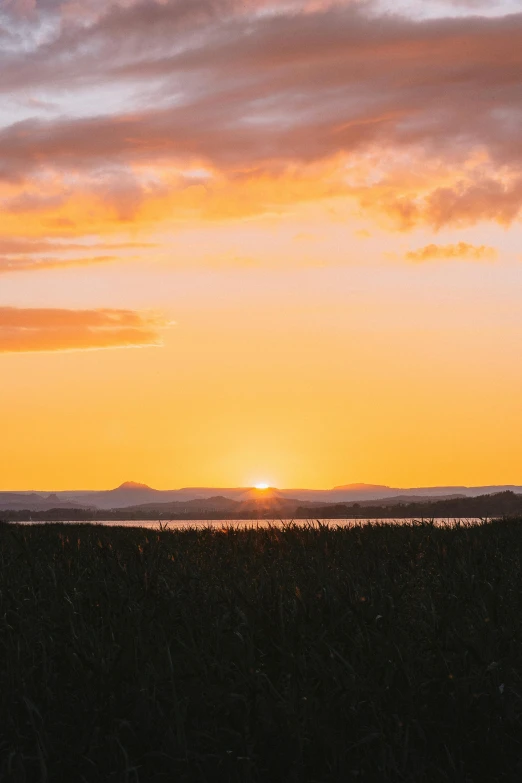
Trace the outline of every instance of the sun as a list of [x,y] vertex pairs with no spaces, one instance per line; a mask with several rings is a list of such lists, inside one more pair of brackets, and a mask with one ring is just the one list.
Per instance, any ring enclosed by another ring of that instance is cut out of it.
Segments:
[[267,490],[269,487],[269,485],[270,484],[262,482],[264,483],[259,483],[255,485],[255,489],[260,490]]

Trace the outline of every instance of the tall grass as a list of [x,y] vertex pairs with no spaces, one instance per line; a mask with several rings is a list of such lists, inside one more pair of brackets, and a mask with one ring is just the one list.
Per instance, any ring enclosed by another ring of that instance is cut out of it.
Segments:
[[440,528],[430,525],[369,525],[340,529],[318,525],[278,529],[157,531],[72,525],[0,526],[0,781],[118,781],[204,781],[326,783],[349,780],[474,783],[478,781],[519,781],[522,777],[522,523],[517,520]]

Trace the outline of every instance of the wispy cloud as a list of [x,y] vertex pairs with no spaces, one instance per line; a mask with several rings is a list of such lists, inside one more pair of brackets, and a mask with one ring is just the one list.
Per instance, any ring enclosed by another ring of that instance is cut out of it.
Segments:
[[496,259],[498,254],[495,248],[485,245],[477,246],[464,242],[460,242],[456,244],[440,245],[433,243],[416,250],[406,253],[406,260],[418,263],[440,260],[460,260],[491,261]]
[[[156,247],[155,243],[124,242],[103,243],[99,242],[92,246],[78,242],[61,242],[48,239],[28,239],[21,237],[0,237],[0,274],[33,271],[71,267],[83,267],[120,261],[135,257],[127,255],[116,255],[116,251],[139,250],[148,249]],[[110,250],[114,254],[85,255],[86,252],[95,250]]]
[[171,325],[165,318],[157,314],[115,309],[77,310],[43,308],[39,309],[25,308],[0,307],[0,353],[67,351],[87,350],[107,348],[123,348],[161,345],[161,330]]
[[31,254],[54,253],[67,253],[79,251],[86,252],[90,250],[101,249],[114,251],[119,250],[129,250],[148,249],[157,247],[156,243],[135,241],[103,243],[99,241],[91,245],[79,242],[63,242],[44,238],[32,239],[21,236],[0,236],[0,254],[9,256],[18,255],[26,256]]
[[81,266],[88,266],[116,261],[118,257],[112,256],[103,256],[61,259],[57,258],[24,258],[18,257],[14,258],[4,257],[0,257],[0,274],[12,272],[32,271]]

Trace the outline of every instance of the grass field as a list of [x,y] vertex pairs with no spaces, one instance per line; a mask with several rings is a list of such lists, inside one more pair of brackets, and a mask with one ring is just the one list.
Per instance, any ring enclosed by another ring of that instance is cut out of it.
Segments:
[[66,782],[209,781],[311,783],[354,780],[430,782],[521,781],[522,775],[522,522],[513,520],[444,530],[428,525],[371,526],[349,529],[315,527],[236,531],[158,531],[70,525],[22,527],[0,524],[0,781]]

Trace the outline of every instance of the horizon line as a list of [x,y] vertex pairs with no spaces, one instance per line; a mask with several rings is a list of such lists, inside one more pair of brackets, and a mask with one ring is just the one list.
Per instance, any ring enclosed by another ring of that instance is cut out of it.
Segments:
[[406,491],[438,489],[473,489],[503,487],[522,487],[522,483],[504,483],[500,482],[484,484],[439,484],[400,486],[362,482],[356,482],[328,487],[290,487],[270,485],[262,488],[254,485],[214,486],[207,484],[182,486],[159,489],[150,485],[137,482],[127,481],[114,487],[96,488],[37,489],[33,488],[25,489],[0,489],[0,494],[7,493],[19,493],[52,494],[68,492],[91,493],[112,492],[122,489],[150,490],[156,492],[175,492],[205,490],[238,491],[238,490],[249,491],[255,490],[260,492],[279,491],[333,492],[346,490],[361,491],[374,489]]

